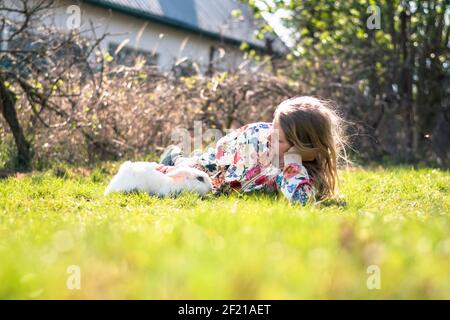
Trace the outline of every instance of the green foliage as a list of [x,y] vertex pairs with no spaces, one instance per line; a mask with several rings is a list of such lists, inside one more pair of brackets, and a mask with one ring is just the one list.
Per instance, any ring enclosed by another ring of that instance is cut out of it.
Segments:
[[[369,158],[382,157],[386,152],[402,161],[415,161],[423,159],[424,155],[448,164],[450,160],[450,154],[445,145],[448,138],[448,110],[450,71],[450,26],[449,22],[450,0],[422,1],[382,0],[378,1],[360,0],[345,1],[325,0],[281,0],[277,1],[261,1],[266,5],[254,4],[256,11],[274,12],[278,10],[285,12],[282,22],[289,31],[294,44],[292,52],[288,57],[289,65],[282,73],[295,80],[307,84],[311,89],[311,94],[318,95],[334,100],[344,107],[347,119],[365,125],[363,134],[384,142],[374,144],[358,141],[357,149],[373,150]],[[392,128],[396,128],[396,132],[380,129],[382,125]],[[377,20],[376,15],[379,19],[379,26],[368,23]]]
[[[343,171],[342,195],[344,201],[304,207],[289,204],[284,199],[258,194],[199,198],[189,193],[175,199],[161,199],[142,194],[102,196],[104,188],[120,164],[107,163],[91,171],[81,168],[58,166],[46,172],[12,177],[0,181],[0,299],[21,298],[74,298],[224,299],[385,298],[450,298],[450,279],[448,269],[450,262],[450,172],[441,170],[400,168]],[[381,269],[381,290],[367,290],[367,267],[375,264]],[[67,267],[75,264],[81,268],[81,290],[68,290],[66,284],[68,276]]]
[[240,18],[242,15],[242,11],[238,9],[235,9],[234,11],[233,9],[231,13],[232,17],[236,18]]
[[[428,1],[409,1],[407,6],[404,1],[399,0],[391,1],[386,0],[374,2],[365,0],[352,1],[316,0],[314,1],[276,1],[270,10],[285,9],[291,14],[283,19],[284,24],[292,30],[293,37],[298,40],[296,44],[296,49],[309,59],[327,56],[334,56],[344,53],[351,54],[347,58],[354,57],[357,64],[365,56],[373,56],[376,60],[366,61],[367,65],[381,61],[386,68],[391,58],[399,58],[400,30],[400,16],[401,12],[407,12],[410,20],[411,36],[417,51],[428,50],[438,50],[437,55],[442,56],[441,60],[448,61],[449,56],[445,49],[447,42],[445,35],[449,26],[445,24],[442,30],[436,30],[430,24],[437,20],[443,19],[445,5],[448,1],[435,1],[433,5]],[[377,5],[380,9],[380,29],[368,29],[367,20],[373,14],[367,10],[372,5]],[[439,60],[431,63],[440,63]],[[431,34],[437,31],[439,34]],[[340,68],[338,64],[334,68]],[[328,66],[333,67],[333,63]]]

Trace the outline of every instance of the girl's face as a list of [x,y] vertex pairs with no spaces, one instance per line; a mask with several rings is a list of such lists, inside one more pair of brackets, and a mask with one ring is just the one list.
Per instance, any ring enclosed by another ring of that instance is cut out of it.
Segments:
[[[288,151],[292,146],[286,139],[285,135],[278,122],[276,118],[273,121],[273,129],[278,132],[278,139],[279,139],[278,143],[280,160],[284,159],[283,158],[284,153]],[[269,138],[269,142],[272,146],[272,135],[270,135]],[[276,135],[273,136],[276,137]]]

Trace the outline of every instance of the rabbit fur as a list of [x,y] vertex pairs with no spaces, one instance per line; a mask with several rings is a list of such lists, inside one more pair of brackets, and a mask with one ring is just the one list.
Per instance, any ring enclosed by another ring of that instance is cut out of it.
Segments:
[[200,195],[204,195],[212,190],[212,183],[210,177],[204,172],[194,168],[185,166],[177,167],[165,174],[155,169],[159,165],[155,162],[135,162],[127,161],[121,165],[118,172],[113,178],[103,194],[107,195],[113,192],[124,192],[139,191],[146,192],[152,195],[165,196],[176,195],[183,191],[188,191],[196,193]]

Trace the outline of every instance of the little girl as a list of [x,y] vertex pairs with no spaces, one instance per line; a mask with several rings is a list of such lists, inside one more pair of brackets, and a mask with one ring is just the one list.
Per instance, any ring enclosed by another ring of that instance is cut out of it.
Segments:
[[276,109],[272,123],[261,122],[249,124],[231,132],[219,140],[215,147],[200,155],[187,158],[181,156],[181,150],[177,147],[169,148],[161,157],[162,161],[159,170],[163,172],[171,171],[172,166],[186,165],[195,167],[208,173],[212,179],[216,194],[235,190],[246,192],[260,190],[268,192],[280,192],[291,202],[305,204],[309,201],[321,200],[334,197],[338,186],[337,159],[342,148],[341,131],[341,119],[325,102],[313,97],[304,96],[288,99],[281,103]]

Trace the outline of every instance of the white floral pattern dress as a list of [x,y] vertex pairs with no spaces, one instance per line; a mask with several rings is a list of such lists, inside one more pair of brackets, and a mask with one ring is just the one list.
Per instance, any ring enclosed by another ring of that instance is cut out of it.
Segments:
[[283,170],[272,164],[272,156],[268,139],[272,131],[272,123],[259,122],[246,125],[229,133],[217,142],[215,148],[210,148],[207,152],[195,157],[177,159],[175,165],[187,165],[194,166],[205,171],[211,176],[216,193],[225,192],[231,190],[235,190],[243,192],[250,192],[259,190],[273,193],[281,192],[291,202],[305,205],[309,199],[314,200],[314,189],[306,168],[302,165],[299,157],[285,154]]

